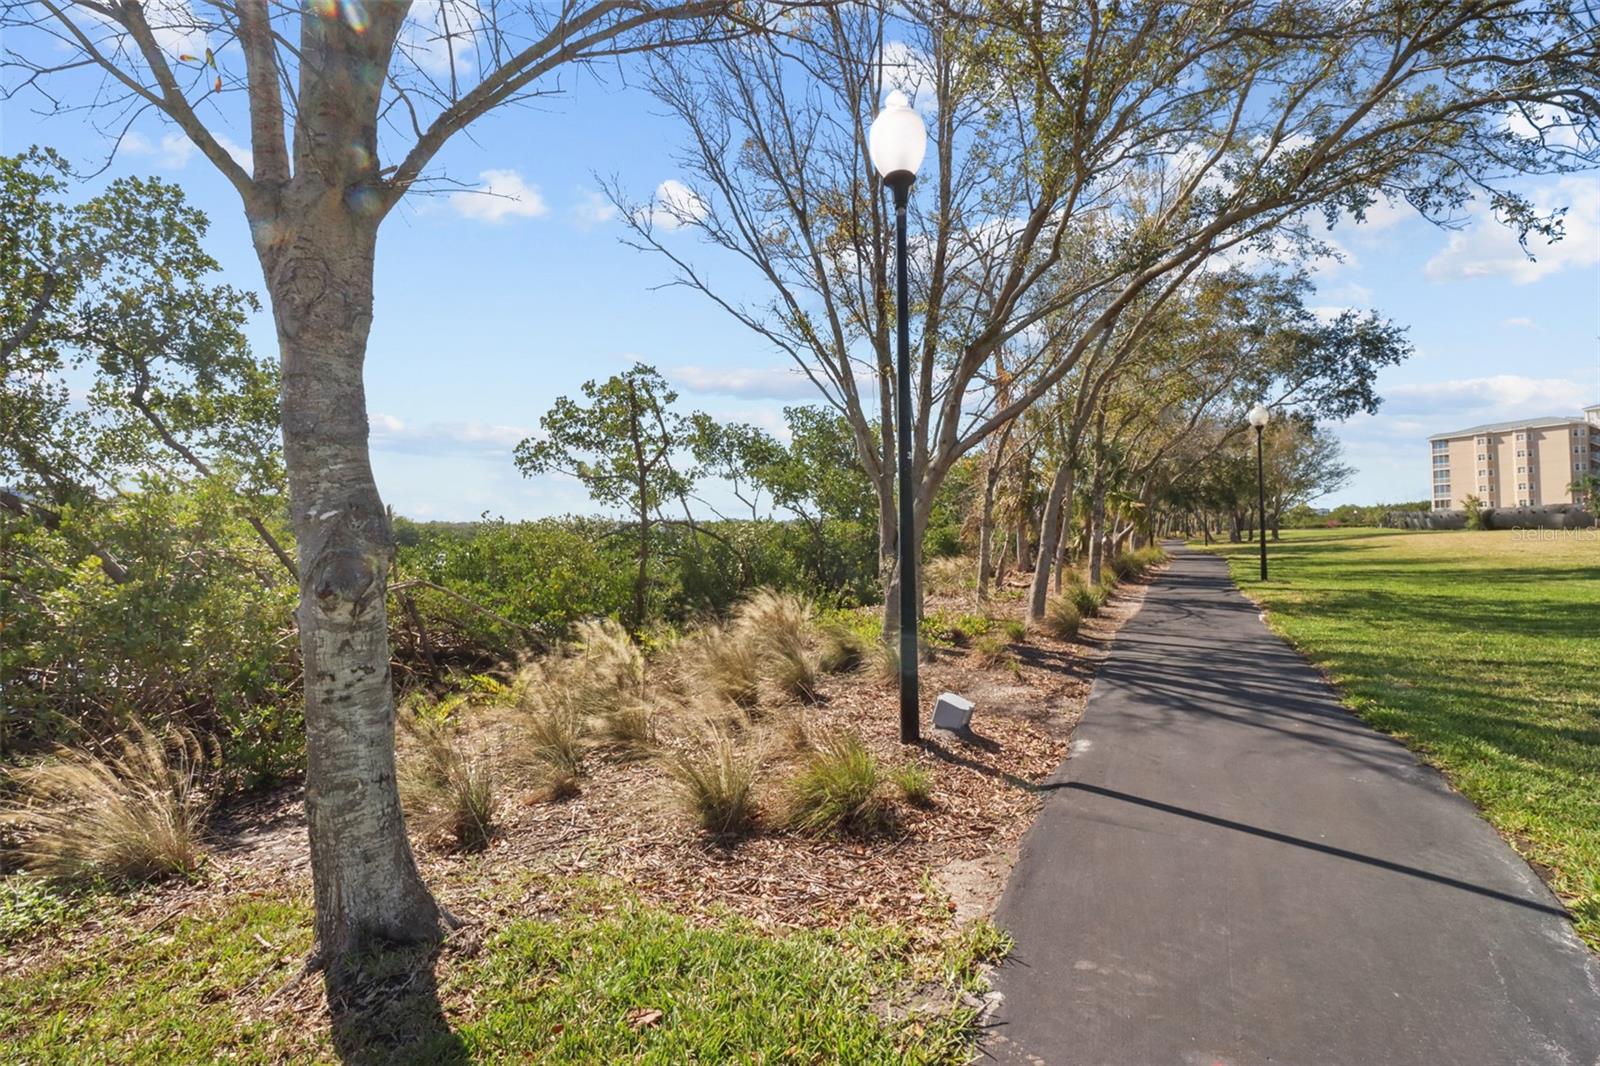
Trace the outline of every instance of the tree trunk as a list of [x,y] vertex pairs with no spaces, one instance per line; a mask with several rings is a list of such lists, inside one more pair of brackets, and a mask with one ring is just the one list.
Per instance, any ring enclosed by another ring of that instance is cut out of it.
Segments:
[[252,218],[281,348],[284,450],[301,578],[297,617],[304,672],[307,771],[305,796],[316,912],[317,956],[337,979],[351,955],[383,944],[424,942],[438,938],[443,914],[420,878],[408,839],[396,784],[395,721],[386,612],[386,584],[394,551],[390,525],[371,472],[362,370],[370,326],[376,220],[368,221],[346,208],[346,188],[311,180],[296,184],[294,194],[268,219]]
[[1091,584],[1097,584],[1101,582],[1104,558],[1105,484],[1102,459],[1097,449],[1092,476],[1088,552],[1089,550],[1088,575]]
[[998,462],[991,459],[987,471],[980,519],[977,597],[980,602],[988,602],[990,581],[994,576],[992,556],[994,537],[994,504],[1001,466]]
[[1064,583],[1064,573],[1066,562],[1066,546],[1070,509],[1063,508],[1057,528],[1055,553],[1053,562],[1054,570],[1054,591],[1059,595],[1062,591]]
[[1061,534],[1063,503],[1071,500],[1072,486],[1072,463],[1070,455],[1060,463],[1046,499],[1041,526],[1038,564],[1034,572],[1030,595],[1028,617],[1035,622],[1043,619],[1050,587],[1051,565],[1057,553],[1057,541]]

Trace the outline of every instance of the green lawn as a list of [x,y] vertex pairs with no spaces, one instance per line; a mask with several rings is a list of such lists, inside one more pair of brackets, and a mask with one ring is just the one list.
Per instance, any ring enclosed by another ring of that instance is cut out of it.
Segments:
[[1445,773],[1525,855],[1548,870],[1552,885],[1571,908],[1579,933],[1600,949],[1600,539],[1593,530],[1556,535],[1510,532],[1410,532],[1364,529],[1284,531],[1284,541],[1270,545],[1270,581],[1259,582],[1255,546],[1218,544],[1243,591],[1267,605],[1270,624],[1324,669],[1341,688],[1350,707],[1373,726],[1401,737]]
[[862,920],[841,930],[769,933],[735,917],[693,920],[653,907],[611,885],[584,882],[558,889],[568,900],[553,916],[517,917],[513,907],[462,931],[467,941],[431,962],[397,954],[376,963],[353,1008],[328,1023],[319,982],[292,983],[309,947],[309,915],[305,903],[267,896],[203,909],[135,933],[111,934],[18,977],[0,980],[0,1041],[9,1061],[162,1063],[180,1061],[547,1062],[960,1063],[968,1060],[973,1016],[962,995],[981,990],[980,965],[1004,953],[1006,939],[985,921],[958,929],[938,907],[919,931]]

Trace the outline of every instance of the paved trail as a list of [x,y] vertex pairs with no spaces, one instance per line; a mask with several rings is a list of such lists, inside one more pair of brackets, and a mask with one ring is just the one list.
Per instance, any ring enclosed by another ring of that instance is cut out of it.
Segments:
[[1019,945],[996,979],[1004,998],[984,1048],[1003,1062],[1151,1064],[1600,1064],[1600,969],[1538,877],[1438,775],[1345,712],[1316,673],[1265,627],[1217,558],[1180,552],[1121,633],[1098,677],[1072,749],[1027,840],[997,917]]

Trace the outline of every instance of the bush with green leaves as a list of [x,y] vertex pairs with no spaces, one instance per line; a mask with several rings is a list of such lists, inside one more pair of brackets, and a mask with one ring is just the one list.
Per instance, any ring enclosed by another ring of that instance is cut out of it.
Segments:
[[[0,751],[113,736],[137,723],[172,722],[216,737],[223,750],[227,784],[237,787],[263,784],[297,770],[303,759],[298,664],[291,620],[297,591],[242,517],[233,490],[217,478],[186,482],[146,475],[108,504],[62,507],[55,527],[0,510],[0,563],[13,585],[5,601],[5,639],[0,641],[0,674],[7,680],[0,721]],[[109,578],[97,552],[113,555],[128,576],[120,583]]]

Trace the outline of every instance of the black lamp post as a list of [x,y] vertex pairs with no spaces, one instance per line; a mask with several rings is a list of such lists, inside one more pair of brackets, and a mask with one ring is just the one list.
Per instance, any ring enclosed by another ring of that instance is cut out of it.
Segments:
[[903,743],[916,743],[920,737],[918,658],[918,595],[912,457],[912,416],[909,357],[909,296],[907,270],[907,207],[909,192],[926,150],[926,131],[921,119],[902,92],[892,91],[869,129],[869,148],[872,162],[893,194],[896,226],[896,433],[898,457],[898,505],[897,564],[899,568],[900,662],[900,738]]
[[1248,413],[1249,424],[1256,430],[1258,478],[1258,511],[1260,570],[1260,580],[1265,582],[1268,578],[1266,519],[1265,510],[1263,441],[1264,430],[1270,420],[1270,410],[1259,402]]

